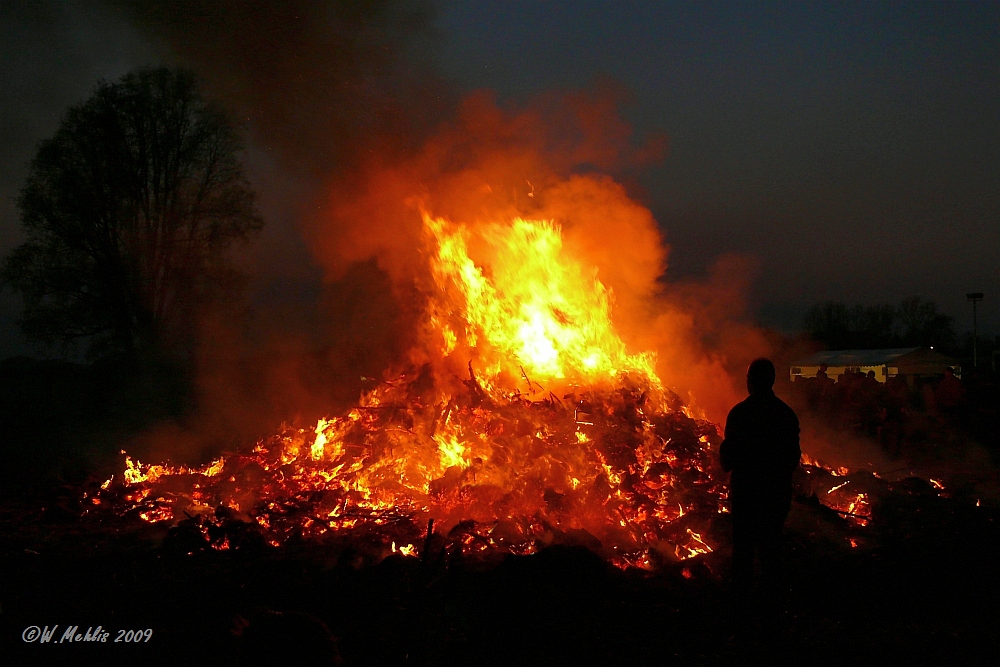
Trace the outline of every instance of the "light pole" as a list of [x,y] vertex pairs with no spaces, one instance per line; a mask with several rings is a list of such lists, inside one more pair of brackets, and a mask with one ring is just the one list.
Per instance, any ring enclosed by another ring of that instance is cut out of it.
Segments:
[[978,336],[977,327],[977,303],[983,299],[983,293],[967,293],[967,300],[971,302],[973,307],[973,320],[974,336],[973,341],[974,363],[974,367],[977,367],[977,340]]

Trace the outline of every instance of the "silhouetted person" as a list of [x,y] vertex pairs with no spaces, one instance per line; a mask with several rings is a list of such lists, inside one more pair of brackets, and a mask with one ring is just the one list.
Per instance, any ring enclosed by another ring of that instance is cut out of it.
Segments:
[[952,368],[946,366],[944,377],[938,384],[934,392],[937,405],[942,415],[950,423],[957,423],[965,401],[965,390],[961,381],[956,377]]
[[909,403],[909,388],[904,377],[898,374],[889,377],[885,384],[885,413],[883,423],[879,430],[879,441],[886,453],[893,457],[897,457],[900,453],[906,415]]
[[791,506],[791,479],[801,456],[799,444],[799,423],[794,411],[774,394],[775,368],[769,359],[757,359],[750,364],[747,373],[748,398],[736,405],[729,413],[725,429],[725,438],[720,448],[721,465],[727,471],[731,471],[730,500],[733,525],[733,577],[736,590],[745,604],[751,587],[755,552],[759,555],[763,577],[768,589],[773,589],[779,574],[779,557],[782,528]]
[[879,425],[882,421],[882,401],[880,400],[883,388],[876,378],[875,372],[871,370],[861,377],[859,384],[860,412],[861,425],[865,433],[873,437],[877,437]]
[[818,387],[819,400],[818,404],[825,414],[829,415],[838,404],[836,398],[837,388],[834,380],[830,378],[827,372],[828,368],[827,364],[822,364],[816,374],[816,380]]

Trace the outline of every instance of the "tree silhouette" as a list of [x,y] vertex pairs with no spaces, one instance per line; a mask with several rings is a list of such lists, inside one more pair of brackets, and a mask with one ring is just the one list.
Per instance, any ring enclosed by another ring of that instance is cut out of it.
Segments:
[[233,275],[225,251],[233,242],[248,240],[263,224],[254,209],[254,196],[238,159],[243,147],[239,134],[221,110],[201,99],[193,74],[184,70],[146,68],[126,75],[116,83],[101,83],[90,98],[68,110],[54,136],[40,144],[17,204],[28,239],[5,259],[0,278],[23,297],[24,309],[19,323],[29,339],[66,348],[82,341],[91,357],[117,352],[130,354],[156,350],[182,354],[190,351],[197,312],[223,297]]
[[870,306],[850,306],[837,302],[827,302],[815,305],[808,310],[803,320],[803,328],[814,340],[824,343],[828,349],[864,349],[918,346],[953,347],[955,342],[952,318],[938,312],[936,304],[915,296],[905,299],[897,308],[886,304]]
[[914,296],[903,300],[898,310],[898,317],[903,329],[901,336],[902,342],[907,345],[927,345],[939,347],[953,347],[955,343],[955,335],[952,325],[953,318],[949,316],[939,313],[936,304]]
[[803,318],[803,327],[812,338],[825,344],[831,349],[844,349],[850,347],[853,341],[851,310],[845,304],[837,302],[827,302],[812,306]]

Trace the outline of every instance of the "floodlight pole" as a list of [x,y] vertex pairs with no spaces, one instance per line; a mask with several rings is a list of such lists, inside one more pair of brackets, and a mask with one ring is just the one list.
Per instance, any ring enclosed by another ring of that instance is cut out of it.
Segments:
[[967,293],[967,300],[971,302],[973,307],[973,320],[974,336],[973,341],[974,363],[974,367],[977,367],[977,341],[978,337],[977,322],[977,303],[983,299],[983,293]]

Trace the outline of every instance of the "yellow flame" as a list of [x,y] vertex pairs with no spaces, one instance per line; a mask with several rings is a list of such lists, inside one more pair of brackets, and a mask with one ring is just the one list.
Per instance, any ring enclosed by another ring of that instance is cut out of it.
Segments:
[[219,474],[222,470],[225,463],[225,457],[221,457],[214,461],[202,470],[201,474],[207,477],[212,477]]
[[315,430],[316,437],[314,442],[311,447],[310,456],[313,460],[319,460],[323,457],[324,447],[327,441],[327,437],[326,430],[330,422],[328,419],[320,419],[317,423]]
[[126,468],[123,474],[125,479],[128,484],[137,484],[147,481],[148,477],[141,469],[141,462],[137,461],[134,464],[130,456],[126,456],[125,465],[126,463]]
[[396,543],[392,542],[391,548],[393,553],[399,553],[405,556],[411,557],[417,555],[415,546],[412,544],[408,544],[397,548]]
[[689,528],[686,531],[690,539],[688,543],[684,545],[679,544],[675,546],[675,554],[678,559],[683,560],[702,554],[712,553],[713,548],[705,542],[700,534]]
[[[431,259],[432,272],[442,294],[457,294],[457,308],[451,300],[439,299],[433,306],[432,326],[436,323],[450,349],[454,347],[451,337],[462,338],[469,347],[477,347],[481,356],[488,352],[478,344],[483,340],[494,352],[494,363],[530,382],[569,378],[586,380],[611,379],[623,371],[638,373],[657,385],[654,353],[630,354],[611,324],[611,294],[594,273],[563,252],[560,226],[552,221],[516,218],[508,224],[496,223],[477,227],[476,237],[466,226],[423,214],[424,226],[437,248]],[[487,248],[479,265],[470,256],[469,245],[473,240]],[[444,326],[449,321],[463,326]]]
[[466,459],[467,453],[465,445],[457,440],[455,435],[451,433],[445,433],[443,434],[434,434],[433,439],[437,443],[441,466],[445,469],[454,466],[466,467],[467,463]]

